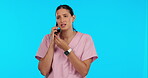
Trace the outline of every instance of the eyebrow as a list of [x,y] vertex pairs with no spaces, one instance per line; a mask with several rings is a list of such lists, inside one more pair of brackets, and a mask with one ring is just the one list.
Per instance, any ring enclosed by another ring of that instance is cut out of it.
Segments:
[[[62,16],[60,15],[55,16],[58,18]],[[68,14],[67,14],[63,14],[61,15],[68,16]]]
[[67,14],[61,14],[64,15],[69,15]]
[[[61,14],[64,15],[69,15],[67,13],[63,13],[65,14]],[[59,16],[61,15],[56,15]]]

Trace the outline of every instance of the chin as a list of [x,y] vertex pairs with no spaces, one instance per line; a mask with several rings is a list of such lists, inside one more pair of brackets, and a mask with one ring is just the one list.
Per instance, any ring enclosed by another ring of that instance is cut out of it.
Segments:
[[69,29],[62,28],[61,31],[65,31]]
[[62,28],[59,28],[63,31],[65,31],[69,29],[66,27]]

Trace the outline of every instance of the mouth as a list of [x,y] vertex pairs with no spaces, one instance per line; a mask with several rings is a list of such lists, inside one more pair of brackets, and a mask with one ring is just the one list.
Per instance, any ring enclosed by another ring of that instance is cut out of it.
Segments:
[[66,24],[61,24],[61,26],[62,28],[66,26]]

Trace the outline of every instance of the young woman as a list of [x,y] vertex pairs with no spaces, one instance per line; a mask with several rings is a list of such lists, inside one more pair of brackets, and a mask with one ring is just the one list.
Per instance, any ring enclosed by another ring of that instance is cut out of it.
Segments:
[[[56,18],[57,26],[53,27],[51,33],[46,35],[43,40],[41,44],[35,57],[39,60],[38,69],[40,70],[41,74],[45,76],[47,78],[87,78],[84,76],[86,76],[89,70],[91,64],[94,60],[98,58],[96,52],[93,41],[90,35],[81,33],[76,31],[73,27],[72,24],[74,22],[75,16],[73,12],[72,8],[67,5],[61,5],[57,7],[56,12]],[[56,32],[57,32],[58,27],[60,28],[60,32],[57,34],[53,34]]]

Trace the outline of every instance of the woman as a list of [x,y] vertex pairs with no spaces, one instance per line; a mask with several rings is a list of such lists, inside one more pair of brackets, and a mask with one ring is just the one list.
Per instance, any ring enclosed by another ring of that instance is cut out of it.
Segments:
[[[51,33],[45,36],[38,50],[36,57],[39,61],[38,68],[40,70],[41,74],[45,76],[47,78],[87,78],[85,77],[89,71],[90,65],[97,57],[96,51],[92,39],[88,34],[84,34],[76,31],[73,27],[72,24],[74,22],[75,16],[73,12],[72,8],[67,5],[61,5],[57,7],[56,12],[56,18],[57,26],[53,27]],[[56,32],[57,32],[58,27],[60,28],[60,32],[57,34],[53,34]]]

